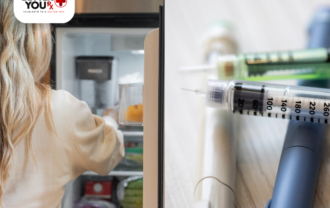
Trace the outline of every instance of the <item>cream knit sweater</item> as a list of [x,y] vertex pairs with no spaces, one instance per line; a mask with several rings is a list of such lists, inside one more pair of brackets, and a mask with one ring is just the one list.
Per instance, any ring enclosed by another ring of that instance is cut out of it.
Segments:
[[101,175],[107,175],[118,163],[124,155],[123,138],[122,133],[116,130],[111,123],[106,122],[100,117],[92,115],[88,107],[85,102],[80,101],[67,92],[63,91],[52,91],[52,111],[55,128],[59,138],[49,131],[46,125],[43,113],[40,115],[33,131],[32,140],[32,146],[36,161],[36,165],[32,157],[29,152],[26,140],[24,140],[17,146],[15,156],[14,166],[12,167],[9,180],[5,189],[5,193],[2,197],[4,202],[4,208],[57,208],[61,207],[61,202],[64,192],[64,187],[69,181],[74,179],[89,169]]

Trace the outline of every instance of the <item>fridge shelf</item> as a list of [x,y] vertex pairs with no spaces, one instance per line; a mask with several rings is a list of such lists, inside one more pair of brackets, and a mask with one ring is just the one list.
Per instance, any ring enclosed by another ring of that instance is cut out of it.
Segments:
[[143,136],[143,131],[122,131],[124,137],[139,137]]
[[[109,174],[109,176],[143,176],[143,171],[111,171]],[[87,171],[82,175],[98,175],[98,174],[92,171]]]

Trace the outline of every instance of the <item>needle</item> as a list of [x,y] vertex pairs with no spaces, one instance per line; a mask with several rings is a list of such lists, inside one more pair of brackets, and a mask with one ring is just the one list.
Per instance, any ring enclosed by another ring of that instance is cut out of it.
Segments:
[[183,88],[180,89],[191,92],[194,92],[199,95],[205,95],[206,94],[205,91],[201,90],[197,90],[199,89],[195,90]]

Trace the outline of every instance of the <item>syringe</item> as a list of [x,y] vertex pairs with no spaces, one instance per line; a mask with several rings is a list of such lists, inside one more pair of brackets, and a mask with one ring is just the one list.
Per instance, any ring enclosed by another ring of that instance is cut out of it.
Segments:
[[290,86],[274,84],[246,81],[236,81],[238,80],[229,81],[209,80],[207,86],[206,92],[194,90],[197,93],[205,93],[207,106],[225,109],[231,112],[245,115],[262,116],[304,121],[322,123],[328,123],[330,118],[330,90],[318,88],[295,86]]

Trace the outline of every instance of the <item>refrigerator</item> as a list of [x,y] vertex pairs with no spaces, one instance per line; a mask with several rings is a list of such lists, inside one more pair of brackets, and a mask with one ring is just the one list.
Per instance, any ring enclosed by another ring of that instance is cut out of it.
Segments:
[[[117,6],[117,1],[103,1],[99,0],[93,5],[89,1],[77,0],[76,5],[76,13],[72,20],[65,24],[52,24],[53,46],[53,53],[50,70],[50,83],[53,89],[67,91],[77,98],[86,102],[92,112],[100,117],[105,109],[116,106],[119,101],[119,83],[126,83],[145,82],[146,78],[158,86],[157,93],[157,115],[149,120],[156,119],[157,126],[149,127],[157,130],[157,137],[151,139],[157,142],[147,145],[151,153],[146,152],[144,137],[146,126],[119,126],[124,136],[126,156],[114,170],[107,176],[100,176],[95,173],[88,171],[68,184],[65,188],[65,192],[62,202],[62,208],[69,208],[78,207],[79,202],[83,197],[96,198],[109,202],[117,207],[124,207],[122,198],[118,197],[119,185],[123,186],[123,181],[140,180],[140,184],[153,184],[143,179],[146,160],[143,155],[155,155],[157,159],[157,167],[146,168],[151,171],[150,175],[156,175],[157,184],[151,185],[157,194],[156,201],[148,203],[144,197],[144,208],[153,203],[162,204],[163,195],[162,180],[162,174],[157,170],[163,170],[163,136],[159,136],[163,128],[163,107],[158,107],[163,101],[163,83],[164,77],[162,72],[165,68],[158,66],[146,75],[145,62],[145,41],[148,34],[153,32],[153,37],[162,37],[163,32],[158,31],[163,18],[160,18],[158,1],[143,2],[150,7],[138,8],[134,13],[134,7]],[[152,50],[157,50],[157,61],[163,60],[163,46],[155,38],[149,47],[156,47]],[[153,92],[145,93],[144,102],[148,103],[149,98],[155,97]],[[131,154],[132,147],[139,150]],[[101,8],[102,14],[96,8]],[[139,198],[136,203],[140,203]],[[112,8],[111,4],[116,6]]]

